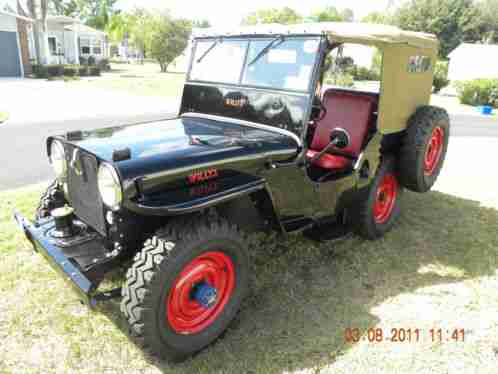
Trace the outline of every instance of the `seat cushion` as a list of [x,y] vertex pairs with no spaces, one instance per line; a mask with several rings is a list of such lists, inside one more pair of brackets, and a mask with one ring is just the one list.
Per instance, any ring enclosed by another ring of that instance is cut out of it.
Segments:
[[341,150],[354,156],[358,156],[361,150],[363,143],[368,132],[368,128],[371,120],[376,98],[367,95],[359,93],[339,91],[340,90],[329,89],[324,94],[323,101],[323,105],[326,109],[326,114],[317,124],[310,148],[316,151],[320,151],[328,145],[330,141],[330,133],[336,128],[341,128],[347,131],[350,136],[350,145]]
[[[323,96],[322,103],[326,110],[325,116],[317,122],[307,157],[311,158],[322,150],[329,144],[331,132],[337,128],[342,128],[349,134],[350,140],[349,146],[340,150],[356,158],[360,153],[367,134],[377,100],[376,98],[365,94],[332,89],[328,89]],[[324,154],[319,160],[315,162],[315,165],[328,169],[341,169],[350,166],[352,162],[349,158],[328,154]]]
[[[325,153],[318,160],[314,162],[314,165],[326,169],[343,169],[351,166],[352,160],[341,156],[333,155]],[[310,161],[314,157],[319,153],[318,151],[308,150],[306,156]]]

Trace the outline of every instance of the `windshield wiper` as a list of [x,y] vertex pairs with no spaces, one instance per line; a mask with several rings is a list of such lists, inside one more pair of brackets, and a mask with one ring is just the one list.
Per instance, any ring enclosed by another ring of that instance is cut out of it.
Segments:
[[199,63],[211,52],[211,50],[215,48],[218,44],[222,43],[223,40],[221,39],[216,39],[203,54],[198,58],[196,62]]
[[262,57],[271,49],[279,45],[284,42],[284,38],[281,34],[268,43],[258,54],[248,65],[249,66],[253,65],[256,62]]

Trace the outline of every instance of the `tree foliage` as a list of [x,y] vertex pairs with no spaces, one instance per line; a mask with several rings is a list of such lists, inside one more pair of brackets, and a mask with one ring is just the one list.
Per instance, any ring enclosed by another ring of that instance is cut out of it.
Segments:
[[333,6],[329,6],[313,13],[311,17],[313,21],[318,22],[338,22],[342,21],[342,18],[338,10]]
[[365,23],[382,24],[391,24],[392,22],[392,18],[389,14],[378,12],[371,12],[366,16],[362,18],[361,22]]
[[168,14],[164,14],[159,17],[160,19],[157,30],[154,35],[151,45],[151,56],[159,62],[162,72],[166,72],[169,64],[180,55],[186,49],[192,29],[192,25],[190,21],[182,19],[172,19]]
[[117,0],[51,0],[51,12],[55,14],[64,15],[81,19],[89,26],[102,30],[104,30],[113,15],[118,12],[115,7]]
[[294,10],[288,7],[285,7],[280,9],[274,8],[265,9],[261,9],[257,11],[250,14],[243,19],[242,24],[245,25],[268,24],[272,23],[285,24],[293,24],[302,22],[303,17]]
[[449,52],[455,48],[464,41],[469,42],[474,42],[481,41],[482,21],[482,16],[481,12],[472,0],[411,0],[396,11],[394,17],[394,23],[406,30],[421,31],[436,34],[440,41],[440,56],[446,58]]

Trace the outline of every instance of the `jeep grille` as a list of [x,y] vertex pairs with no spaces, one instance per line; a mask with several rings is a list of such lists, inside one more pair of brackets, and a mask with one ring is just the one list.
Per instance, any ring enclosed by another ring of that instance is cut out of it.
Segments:
[[77,217],[103,235],[106,236],[106,229],[103,203],[98,189],[97,178],[98,165],[96,157],[76,147],[70,145],[66,145],[66,149],[68,156],[68,197]]

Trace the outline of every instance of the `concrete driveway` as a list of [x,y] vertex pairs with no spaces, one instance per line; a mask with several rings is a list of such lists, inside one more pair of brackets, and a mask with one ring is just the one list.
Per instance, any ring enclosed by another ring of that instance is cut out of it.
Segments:
[[171,113],[177,109],[179,103],[160,97],[146,97],[131,95],[124,92],[86,87],[60,81],[48,81],[44,80],[1,78],[0,83],[0,111],[7,111],[11,117],[8,122],[9,126],[36,124],[51,122],[55,122],[113,117],[119,117],[124,118],[132,116]]

